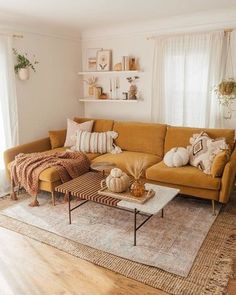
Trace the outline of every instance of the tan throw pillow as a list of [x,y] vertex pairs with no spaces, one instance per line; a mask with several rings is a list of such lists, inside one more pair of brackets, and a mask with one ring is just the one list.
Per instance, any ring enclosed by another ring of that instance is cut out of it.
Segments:
[[219,153],[218,153],[215,157],[212,164],[211,171],[211,175],[214,177],[221,177],[223,174],[224,168],[227,163],[228,162],[230,158],[230,154],[229,151],[223,151]]
[[64,146],[65,141],[66,137],[66,129],[62,130],[60,130],[50,131],[48,132],[50,140],[52,150],[53,149],[58,148]]
[[66,139],[64,145],[66,147],[70,147],[75,145],[76,141],[76,132],[79,131],[85,131],[90,132],[92,131],[93,123],[95,121],[87,121],[80,124],[70,119],[67,119],[67,128]]
[[93,132],[93,133],[85,131],[77,131],[76,140],[76,144],[71,149],[71,150],[76,151],[87,153],[98,153],[102,154],[107,153],[117,153],[121,152],[121,149],[114,144],[114,139],[118,137],[118,133],[114,131],[100,132]]
[[190,159],[190,165],[194,166],[201,170],[205,173],[210,175],[211,173],[211,169],[215,156],[223,150],[227,150],[228,149],[228,145],[226,143],[224,138],[220,139],[213,139],[208,136],[206,132],[202,132],[199,134],[194,134],[190,139],[191,146],[188,147]]

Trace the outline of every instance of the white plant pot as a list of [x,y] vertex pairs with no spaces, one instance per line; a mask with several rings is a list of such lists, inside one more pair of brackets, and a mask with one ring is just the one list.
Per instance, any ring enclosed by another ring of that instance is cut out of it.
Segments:
[[23,80],[28,80],[30,76],[30,73],[29,68],[22,68],[18,70],[18,76],[20,80],[25,81]]

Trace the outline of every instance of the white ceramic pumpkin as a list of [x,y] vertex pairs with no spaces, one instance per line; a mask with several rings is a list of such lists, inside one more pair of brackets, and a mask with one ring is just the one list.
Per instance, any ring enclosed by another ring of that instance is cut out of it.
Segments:
[[189,161],[189,154],[187,149],[182,147],[177,147],[173,148],[165,154],[164,159],[164,163],[169,167],[180,167],[186,165]]
[[121,177],[123,172],[122,171],[121,169],[117,168],[113,168],[110,173],[112,177]]
[[128,188],[130,183],[130,179],[128,175],[121,170],[117,168],[113,168],[110,173],[110,175],[106,178],[105,183],[106,181],[106,185],[110,191],[114,192],[119,193],[126,191]]

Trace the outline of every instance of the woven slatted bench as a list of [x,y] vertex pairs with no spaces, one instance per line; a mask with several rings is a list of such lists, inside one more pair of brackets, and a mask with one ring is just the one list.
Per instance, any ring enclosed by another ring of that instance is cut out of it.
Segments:
[[[68,199],[69,224],[71,224],[72,220],[71,212],[90,201],[103,205],[119,209],[120,210],[131,212],[134,214],[134,247],[136,244],[136,234],[137,230],[143,226],[153,215],[161,211],[161,217],[164,217],[164,207],[179,193],[178,189],[167,188],[152,184],[148,184],[152,189],[156,191],[156,195],[145,203],[143,204],[136,203],[98,194],[98,191],[101,189],[100,184],[104,177],[102,173],[94,172],[89,172],[82,175],[55,188],[55,190],[66,195]],[[145,217],[145,219],[137,227],[137,213]],[[71,207],[71,202],[73,197],[80,201],[78,205]]]

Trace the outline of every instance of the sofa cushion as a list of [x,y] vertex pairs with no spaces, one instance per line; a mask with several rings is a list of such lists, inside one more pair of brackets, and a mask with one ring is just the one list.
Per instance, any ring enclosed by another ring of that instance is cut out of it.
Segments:
[[86,122],[92,120],[94,121],[93,128],[92,127],[92,132],[103,132],[110,131],[112,130],[114,121],[112,120],[100,119],[82,118],[75,117],[74,120],[75,122],[80,123]]
[[234,144],[235,130],[231,129],[218,129],[198,128],[182,127],[168,126],[167,129],[165,141],[165,153],[169,151],[171,148],[176,147],[186,147],[189,145],[189,141],[193,134],[197,133],[201,133],[203,131],[207,133],[209,137],[214,138],[212,139],[219,138],[225,137],[227,144],[229,144],[230,148],[233,149]]
[[214,178],[210,176],[205,174],[197,168],[189,165],[182,167],[171,168],[166,166],[162,160],[161,162],[151,167],[146,170],[146,179],[152,180],[164,183],[170,183],[190,187],[206,189],[215,190],[219,190],[220,188],[221,178]]
[[212,177],[221,177],[223,173],[225,166],[228,162],[230,160],[230,156],[228,151],[223,151],[219,153],[218,153],[214,159],[211,168],[211,173]]
[[51,146],[52,149],[59,148],[59,147],[63,147],[65,142],[66,136],[66,129],[62,129],[64,130],[56,130],[50,131],[48,132],[50,140]]
[[162,124],[141,123],[129,122],[115,122],[112,129],[118,133],[118,137],[115,141],[115,144],[119,146],[122,150],[138,152],[153,154],[163,158],[164,141],[166,132],[166,125]]
[[98,157],[92,160],[92,163],[105,162],[115,163],[116,164],[118,168],[122,169],[124,172],[128,173],[127,169],[127,166],[133,165],[137,160],[145,160],[147,164],[146,165],[145,169],[151,166],[160,161],[161,161],[161,158],[155,155],[137,152],[123,151],[125,152],[123,152],[119,154],[105,154]]

